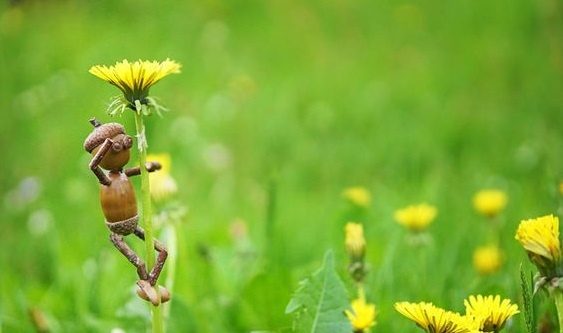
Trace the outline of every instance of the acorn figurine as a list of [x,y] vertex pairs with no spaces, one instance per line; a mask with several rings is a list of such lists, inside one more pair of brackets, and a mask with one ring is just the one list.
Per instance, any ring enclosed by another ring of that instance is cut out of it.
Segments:
[[[85,150],[93,156],[88,166],[98,179],[100,186],[100,200],[107,227],[111,230],[110,240],[119,251],[136,267],[139,278],[137,294],[142,298],[157,306],[161,303],[167,302],[170,298],[169,292],[163,287],[159,286],[160,293],[156,293],[155,286],[167,257],[167,250],[158,240],[154,239],[155,249],[158,253],[157,262],[149,274],[147,271],[146,266],[142,260],[128,245],[123,238],[129,234],[133,234],[144,241],[145,237],[143,229],[138,226],[138,214],[135,193],[129,177],[139,175],[141,171],[139,167],[122,169],[130,160],[130,149],[133,143],[132,138],[126,134],[123,126],[118,123],[112,123],[102,124],[94,118],[89,121],[94,127],[93,131],[89,134],[84,143]],[[145,167],[150,173],[160,169],[161,165],[156,162],[148,162]],[[106,174],[102,169],[110,171]]]

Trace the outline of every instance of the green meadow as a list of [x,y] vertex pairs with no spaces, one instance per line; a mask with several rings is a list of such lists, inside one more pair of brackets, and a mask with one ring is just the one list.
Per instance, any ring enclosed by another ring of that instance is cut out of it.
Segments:
[[[145,118],[149,154],[169,154],[178,192],[164,202],[154,203],[156,236],[173,251],[159,281],[170,289],[173,299],[163,307],[167,332],[221,333],[242,332],[290,332],[295,317],[284,312],[300,282],[321,267],[326,252],[332,250],[336,270],[347,289],[350,302],[357,295],[349,270],[343,230],[348,221],[363,223],[367,247],[365,258],[369,271],[364,284],[367,301],[376,305],[376,324],[370,332],[423,332],[392,307],[397,301],[425,302],[463,313],[463,300],[470,294],[500,295],[521,306],[520,265],[529,274],[536,271],[514,237],[519,221],[549,214],[563,215],[563,22],[563,3],[557,0],[359,1],[254,1],[117,1],[24,0],[0,2],[0,332],[145,332],[150,325],[149,305],[135,295],[136,270],[111,244],[99,201],[99,184],[88,167],[91,157],[82,146],[91,129],[89,118],[122,123],[130,136],[136,133],[132,110],[117,118],[105,113],[111,97],[120,94],[119,90],[87,72],[93,65],[112,65],[121,60],[174,60],[182,65],[181,73],[168,76],[149,90],[170,112]],[[438,214],[426,232],[426,244],[414,245],[411,234],[393,218],[397,209],[424,202],[436,206]],[[477,213],[472,204],[474,193],[487,187],[505,191],[509,203],[493,222]],[[473,266],[474,249],[497,240],[503,255],[501,268],[493,274],[480,275]],[[558,327],[555,306],[540,292],[535,299],[538,324],[550,333]],[[342,197],[344,189],[363,186],[373,197],[366,208],[356,207]],[[514,316],[502,332],[526,332],[523,313]],[[131,235],[125,239],[143,258],[145,246]],[[138,164],[135,143],[129,167]],[[140,177],[132,179],[140,199]]]

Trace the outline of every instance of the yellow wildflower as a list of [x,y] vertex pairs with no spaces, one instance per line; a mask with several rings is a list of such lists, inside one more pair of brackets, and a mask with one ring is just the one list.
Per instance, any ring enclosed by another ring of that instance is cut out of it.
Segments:
[[490,189],[478,191],[473,198],[473,203],[475,208],[477,212],[487,217],[494,217],[500,213],[505,207],[507,203],[507,197],[506,193],[500,190]]
[[342,194],[344,198],[353,204],[359,207],[366,208],[371,204],[371,193],[364,187],[357,186],[355,187],[350,187],[344,190]]
[[491,274],[497,271],[500,267],[502,263],[502,253],[498,247],[494,245],[485,246],[479,247],[474,251],[473,260],[473,264],[475,268],[480,274],[484,275]]
[[346,235],[345,238],[345,243],[348,254],[353,258],[362,258],[365,252],[366,242],[364,237],[363,228],[362,224],[350,222],[346,224],[345,231]]
[[345,310],[345,313],[349,320],[355,332],[365,332],[376,324],[375,318],[376,316],[376,310],[374,304],[366,303],[365,296],[363,290],[360,290],[358,298],[352,301],[351,308],[352,306],[352,311],[348,310]]
[[422,302],[418,303],[403,302],[399,302],[394,305],[396,310],[404,316],[413,321],[417,324],[417,326],[423,329],[428,333],[469,333],[475,331],[475,323],[468,317],[436,307],[431,303]]
[[491,295],[483,297],[482,295],[471,296],[463,302],[466,308],[466,315],[476,317],[480,323],[479,329],[484,332],[499,332],[504,326],[507,320],[514,315],[519,313],[518,306],[514,304],[508,299],[501,300],[500,295],[493,296]]
[[396,211],[394,215],[395,220],[400,224],[408,228],[409,230],[417,232],[425,230],[432,221],[433,221],[437,214],[437,210],[436,207],[424,203],[417,205],[412,205],[402,209]]
[[151,195],[155,201],[161,201],[169,197],[177,192],[177,185],[174,179],[170,174],[171,166],[171,159],[169,154],[151,154],[147,156],[147,162],[159,162],[161,165],[161,169],[156,171],[149,174],[149,181],[150,185]]
[[553,263],[559,261],[560,257],[559,224],[559,218],[552,215],[547,215],[538,218],[521,221],[516,234],[515,239],[519,241],[528,253],[542,257]]
[[143,104],[147,104],[146,99],[148,95],[149,88],[167,75],[180,72],[180,65],[174,61],[167,59],[163,62],[153,61],[144,61],[140,60],[133,62],[126,60],[119,62],[112,66],[97,65],[90,68],[89,72],[97,77],[102,79],[119,88],[123,93],[127,101],[132,104],[137,100]]

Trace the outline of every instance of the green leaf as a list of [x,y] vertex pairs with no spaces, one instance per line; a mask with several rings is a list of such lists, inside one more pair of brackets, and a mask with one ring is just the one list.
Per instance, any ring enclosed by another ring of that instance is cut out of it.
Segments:
[[527,333],[535,333],[536,329],[534,312],[533,301],[533,295],[534,285],[532,277],[527,277],[527,273],[525,269],[521,263],[520,268],[520,274],[522,294],[522,299],[524,316],[527,329]]
[[328,251],[325,255],[323,266],[309,278],[301,282],[300,286],[289,303],[286,308],[286,314],[295,314],[294,331],[301,333],[350,333],[352,328],[344,313],[348,306],[348,298],[346,290],[340,278],[334,268],[334,260],[332,252]]

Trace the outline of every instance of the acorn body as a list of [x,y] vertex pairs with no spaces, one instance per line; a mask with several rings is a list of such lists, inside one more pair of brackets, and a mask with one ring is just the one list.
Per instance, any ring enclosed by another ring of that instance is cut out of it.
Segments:
[[108,176],[111,180],[110,186],[100,185],[100,199],[103,212],[107,222],[109,224],[120,222],[131,219],[137,216],[137,205],[133,186],[126,175],[122,172],[118,171],[110,171]]
[[[85,140],[84,145],[85,150],[92,154],[93,158],[89,166],[99,179],[101,184],[100,189],[100,200],[107,227],[113,232],[122,235],[127,235],[135,231],[138,221],[137,206],[134,189],[126,174],[122,170],[130,158],[130,149],[132,145],[132,138],[126,134],[123,125],[116,123],[103,124],[92,118],[89,122],[95,127]],[[101,168],[109,170],[107,177]],[[100,153],[102,146],[104,150]]]

